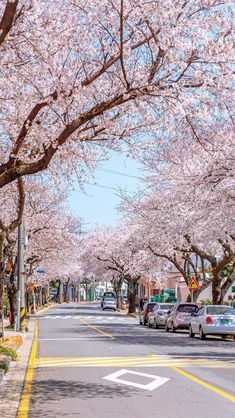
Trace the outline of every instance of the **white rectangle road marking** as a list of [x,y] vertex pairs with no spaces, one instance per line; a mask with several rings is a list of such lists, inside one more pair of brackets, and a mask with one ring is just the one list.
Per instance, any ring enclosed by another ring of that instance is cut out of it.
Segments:
[[[123,369],[118,371],[107,376],[103,377],[103,379],[111,381],[116,383],[120,383],[125,385],[132,386],[137,388],[151,391],[159,387],[171,379],[167,378],[166,378],[159,376],[152,375],[144,373],[137,372],[125,369]],[[150,383],[146,384],[143,384],[129,381],[121,379],[119,377],[124,375],[127,374],[137,375],[141,377],[145,377],[153,379]]]

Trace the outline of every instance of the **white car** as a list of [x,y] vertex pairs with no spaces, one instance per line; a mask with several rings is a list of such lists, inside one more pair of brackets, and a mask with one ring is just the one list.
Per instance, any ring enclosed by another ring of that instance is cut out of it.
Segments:
[[152,311],[150,311],[149,310],[147,323],[149,327],[154,326],[155,328],[159,328],[159,326],[165,326],[167,315],[167,314],[169,310],[173,305],[174,304],[161,303],[157,303],[154,307]]
[[218,335],[224,338],[231,335],[235,338],[235,311],[232,307],[223,305],[208,305],[200,308],[193,316],[190,321],[189,328],[189,337],[192,338],[198,333],[201,340],[205,339],[207,335]]
[[103,311],[107,309],[111,309],[115,311],[116,311],[117,306],[116,304],[116,300],[112,298],[105,298],[103,301]]

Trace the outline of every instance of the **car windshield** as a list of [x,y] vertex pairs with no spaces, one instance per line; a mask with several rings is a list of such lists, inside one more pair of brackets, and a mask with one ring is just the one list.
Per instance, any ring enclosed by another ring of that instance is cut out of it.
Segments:
[[209,306],[211,307],[207,307],[207,313],[211,315],[225,315],[223,314],[231,315],[235,315],[235,311],[232,307],[216,306]]
[[104,298],[111,297],[109,298],[114,298],[115,296],[113,292],[105,292],[103,296]]
[[179,305],[177,309],[180,312],[188,313],[193,312],[197,312],[198,308],[197,305],[188,305],[184,304],[186,305]]
[[152,311],[156,304],[157,303],[148,303],[148,310],[151,311]]
[[160,304],[160,309],[163,310],[168,310],[173,306],[169,304],[170,305],[164,304]]

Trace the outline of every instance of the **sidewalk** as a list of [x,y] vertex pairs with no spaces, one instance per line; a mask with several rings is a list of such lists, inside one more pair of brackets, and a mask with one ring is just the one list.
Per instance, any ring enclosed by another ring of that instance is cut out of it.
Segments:
[[0,386],[0,418],[14,418],[17,416],[17,412],[23,388],[25,374],[27,367],[33,339],[34,333],[35,324],[35,320],[31,319],[30,322],[29,331],[24,334],[12,331],[5,331],[5,337],[10,336],[20,335],[23,337],[24,341],[20,348],[17,350],[18,358],[16,362],[12,361],[8,373],[4,377],[2,382]]

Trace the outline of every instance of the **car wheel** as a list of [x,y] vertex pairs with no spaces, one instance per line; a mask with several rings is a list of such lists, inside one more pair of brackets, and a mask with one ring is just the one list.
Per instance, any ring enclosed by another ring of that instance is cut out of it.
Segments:
[[192,327],[190,325],[189,330],[189,336],[190,338],[194,338],[195,337],[195,333],[192,331]]
[[202,328],[200,325],[199,332],[199,337],[201,340],[205,340],[206,338],[206,333],[205,335]]
[[156,321],[155,322],[155,329],[158,329],[159,327]]

